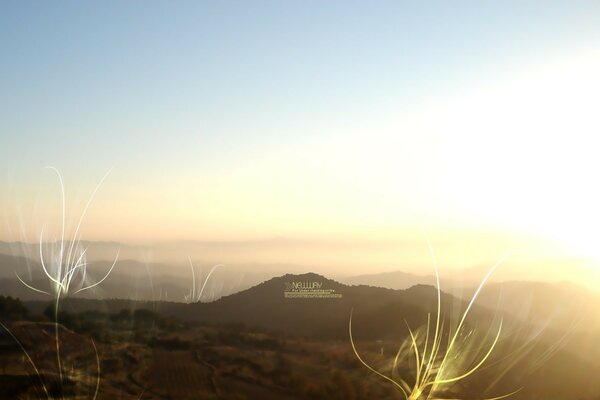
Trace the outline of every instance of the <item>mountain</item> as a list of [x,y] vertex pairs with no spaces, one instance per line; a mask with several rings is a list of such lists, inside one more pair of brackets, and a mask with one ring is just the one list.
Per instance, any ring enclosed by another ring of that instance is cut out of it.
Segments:
[[[437,304],[437,289],[428,285],[417,285],[404,290],[396,290],[365,286],[349,286],[313,273],[295,275],[289,274],[267,280],[253,287],[208,303],[142,302],[138,301],[71,299],[65,300],[63,310],[74,312],[92,309],[115,313],[122,309],[146,308],[167,316],[175,316],[183,320],[200,322],[219,330],[224,323],[240,332],[252,332],[254,327],[274,333],[275,337],[288,337],[348,345],[348,324],[352,310],[353,336],[360,348],[386,347],[386,354],[394,354],[397,348],[408,336],[407,325],[416,331],[427,324],[428,315],[435,315]],[[589,385],[590,379],[600,373],[600,367],[591,357],[583,357],[583,349],[597,342],[598,334],[565,338],[565,331],[540,330],[536,324],[515,316],[519,314],[506,305],[505,309],[497,309],[490,294],[482,293],[482,302],[476,301],[466,320],[465,340],[472,336],[490,343],[502,317],[503,322],[500,340],[493,352],[492,357],[478,373],[464,382],[466,393],[484,393],[490,390],[501,395],[524,387],[514,398],[520,400],[540,398],[570,398],[569,393],[584,399],[600,390],[597,384]],[[454,326],[467,306],[467,301],[442,292],[441,299],[446,344],[447,326]],[[323,290],[328,294],[342,295],[329,298],[288,298],[283,293],[302,293]],[[39,313],[48,303],[28,303],[27,307]],[[527,286],[516,285],[512,297]],[[497,289],[493,284],[490,293]],[[515,308],[520,306],[515,298]]]
[[[348,321],[352,312],[357,337],[371,340],[403,337],[407,334],[406,323],[416,327],[426,324],[428,314],[435,314],[437,305],[437,292],[433,286],[420,285],[404,290],[396,290],[365,286],[348,286],[314,273],[294,275],[289,274],[271,279],[249,289],[222,298],[214,302],[185,304],[169,303],[161,303],[157,306],[160,312],[184,319],[214,323],[239,323],[303,337],[344,340],[348,337]],[[293,283],[307,285],[318,285],[320,289],[327,290],[339,296],[338,298],[286,298],[284,294],[287,288]],[[458,314],[458,310],[466,307],[466,303],[442,292],[442,312],[449,318],[455,318]],[[471,312],[472,317],[482,323],[491,322],[493,315],[486,310],[476,305]]]
[[[402,336],[406,334],[405,320],[413,326],[420,326],[426,322],[427,313],[435,313],[437,293],[433,287],[421,285],[405,290],[396,290],[364,286],[348,286],[314,273],[297,275],[289,274],[267,280],[250,288],[221,298],[211,302],[188,303],[161,301],[118,300],[114,299],[97,300],[78,298],[68,298],[63,301],[63,309],[73,312],[95,309],[117,312],[122,308],[145,308],[186,320],[212,323],[243,324],[293,335],[325,339],[346,339],[348,335],[348,322],[353,309],[357,336],[366,339],[376,339]],[[319,290],[326,290],[331,298],[286,298],[285,293],[294,284],[319,286]],[[443,313],[447,315],[454,315],[455,302],[465,303],[446,294],[442,294]],[[45,307],[46,302],[27,302],[28,306],[38,311]],[[472,316],[483,318],[486,314],[485,310],[475,306]],[[402,318],[392,318],[388,311]]]
[[[75,297],[108,299],[113,298],[138,300],[183,302],[192,289],[192,276],[189,267],[173,266],[160,263],[147,263],[134,260],[120,259],[107,279],[101,285],[80,293]],[[46,291],[50,290],[49,280],[45,275],[39,260],[19,256],[0,254],[0,294],[20,298],[24,300],[44,300],[48,296],[32,290],[18,280],[16,273],[25,282],[31,286]],[[215,269],[206,283],[202,298],[203,301],[211,301],[251,287],[271,277],[272,273],[245,272],[235,268],[221,267]],[[89,262],[87,273],[91,283],[104,277],[113,261],[98,260]],[[210,269],[195,267],[196,286],[202,287]]]
[[34,261],[31,259],[21,256],[15,256],[0,253],[0,279],[4,278],[8,278],[16,280],[16,273],[25,278],[30,276],[29,272],[36,270],[42,271],[39,263]]
[[359,275],[345,278],[340,278],[340,282],[350,285],[363,285],[386,288],[393,289],[405,289],[420,284],[435,285],[436,280],[434,276],[425,276],[413,274],[401,271]]
[[[361,343],[370,342],[400,344],[408,335],[407,325],[414,329],[426,326],[428,314],[435,316],[437,301],[437,290],[429,285],[417,285],[404,290],[395,290],[365,286],[348,286],[316,274],[287,275],[271,279],[257,286],[210,303],[175,305],[173,309],[161,307],[161,311],[205,322],[232,323],[254,326],[316,340],[332,340],[348,343],[348,323],[353,309],[353,337]],[[540,331],[528,321],[513,317],[508,309],[499,309],[486,302],[476,301],[467,318],[465,334],[490,342],[502,317],[503,321],[501,340],[494,350],[492,358],[478,374],[464,383],[473,389],[480,388],[482,393],[491,388],[494,393],[502,394],[524,387],[515,399],[552,398],[568,398],[569,393],[581,393],[588,396],[599,391],[598,385],[589,385],[589,378],[600,372],[600,367],[589,357],[582,357],[583,341],[563,340],[565,332],[551,329]],[[291,282],[321,283],[324,288],[333,290],[343,296],[335,299],[285,298],[283,293]],[[466,308],[468,299],[460,299],[442,292],[441,299],[444,326],[454,326]],[[597,334],[584,337],[598,339]],[[572,287],[573,293],[578,293],[578,287]],[[588,393],[582,392],[582,387],[587,387]]]

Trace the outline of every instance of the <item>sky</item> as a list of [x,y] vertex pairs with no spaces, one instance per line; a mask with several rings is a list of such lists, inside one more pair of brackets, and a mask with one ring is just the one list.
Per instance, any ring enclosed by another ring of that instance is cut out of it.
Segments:
[[0,160],[3,218],[0,240],[37,240],[41,229],[56,233],[60,222],[60,192],[55,174],[45,166],[60,169],[65,185],[69,227],[76,222],[96,184],[109,172],[87,213],[84,232],[87,239],[143,243],[182,240],[240,241],[280,238],[342,243],[370,242],[401,243],[431,237],[435,245],[454,249],[455,263],[473,264],[519,247],[554,250],[562,245],[570,255],[600,257],[597,235],[600,195],[597,188],[600,78],[600,2],[426,2],[285,1],[281,2],[7,2],[0,3]]

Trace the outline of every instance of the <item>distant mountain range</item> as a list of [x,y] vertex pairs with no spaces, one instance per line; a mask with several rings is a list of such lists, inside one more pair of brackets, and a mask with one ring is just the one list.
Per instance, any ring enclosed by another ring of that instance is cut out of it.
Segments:
[[[192,276],[189,266],[175,267],[159,263],[146,263],[133,260],[120,260],[114,270],[104,282],[91,290],[80,293],[76,297],[98,299],[122,299],[183,302],[192,289]],[[23,257],[0,254],[0,294],[8,295],[26,300],[45,300],[48,296],[29,289],[18,280],[17,275],[28,284],[42,290],[49,291],[49,280],[44,274],[39,261]],[[202,297],[202,301],[210,301],[251,287],[271,277],[272,273],[243,272],[233,268],[219,267],[213,273],[207,283]],[[88,265],[88,278],[101,279],[108,270],[112,262],[96,261]],[[196,284],[200,287],[209,272],[208,268],[195,267]]]
[[394,272],[389,272],[351,276],[352,277],[339,278],[340,282],[350,285],[363,285],[393,289],[405,289],[419,284],[434,285],[436,284],[436,278],[433,276],[426,276],[409,273],[401,271],[392,271]]
[[[111,262],[118,253],[119,257],[118,269],[127,274],[127,268],[121,264],[123,260],[133,260],[145,265],[151,265],[154,275],[170,275],[182,278],[189,278],[188,256],[199,267],[207,269],[216,264],[223,264],[237,274],[259,274],[263,277],[272,277],[290,273],[304,273],[314,271],[334,277],[339,281],[350,284],[365,284],[396,289],[406,288],[416,284],[434,284],[434,270],[429,260],[419,261],[425,264],[414,264],[419,258],[398,255],[397,267],[391,260],[373,264],[363,262],[365,254],[375,254],[387,248],[381,244],[367,242],[348,242],[332,241],[328,242],[280,238],[240,241],[180,241],[149,244],[130,244],[102,241],[86,241],[81,243],[87,250],[86,254],[87,260],[94,263]],[[586,287],[600,288],[600,266],[597,260],[589,258],[553,258],[545,259],[520,257],[515,255],[506,261],[492,277],[492,281],[500,282],[521,281],[540,281],[553,282],[570,281]],[[443,287],[449,290],[453,287],[470,287],[476,284],[487,272],[496,260],[490,260],[473,265],[446,265],[441,257],[440,266]],[[30,258],[34,260],[39,259],[39,243],[0,242],[0,254]],[[404,250],[409,253],[416,243],[412,243]],[[355,273],[348,275],[347,271],[364,271]],[[321,255],[315,259],[314,254]]]

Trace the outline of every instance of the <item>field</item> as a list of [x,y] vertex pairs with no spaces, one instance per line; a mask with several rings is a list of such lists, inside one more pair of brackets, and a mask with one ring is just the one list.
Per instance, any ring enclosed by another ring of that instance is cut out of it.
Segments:
[[[100,363],[98,399],[222,399],[227,400],[260,399],[297,400],[304,399],[338,399],[349,400],[375,396],[381,399],[394,398],[392,389],[376,381],[368,379],[368,375],[355,358],[348,343],[310,341],[273,334],[239,325],[211,325],[182,323],[152,315],[144,314],[143,320],[124,325],[122,320],[108,316],[101,322],[94,316],[96,327],[93,333]],[[63,368],[70,371],[63,379],[63,385],[59,385],[52,335],[47,330],[47,323],[29,322],[12,324],[9,328],[17,333],[39,371],[39,378],[16,345],[3,353],[0,398],[45,398],[41,382],[56,395],[71,399],[92,398],[98,374],[92,342],[88,332],[80,332],[61,326],[61,351]]]

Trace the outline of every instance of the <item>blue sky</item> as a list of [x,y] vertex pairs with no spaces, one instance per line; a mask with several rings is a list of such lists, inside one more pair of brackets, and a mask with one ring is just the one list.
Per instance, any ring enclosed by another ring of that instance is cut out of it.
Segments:
[[398,107],[451,90],[474,80],[485,80],[498,71],[584,41],[598,40],[598,2],[464,2],[460,4],[406,2],[109,2],[4,2],[0,7],[0,47],[3,57],[0,85],[2,167],[51,164],[70,168],[81,163],[101,169],[116,162],[125,169],[135,168],[146,159],[177,161],[169,156],[185,155],[218,162],[218,155],[235,148],[243,154],[246,147],[286,145],[286,137],[311,136],[315,127],[334,126],[345,120],[392,118]]
[[[158,239],[173,238],[320,235],[393,231],[425,216],[445,226],[509,222],[513,229],[546,233],[545,215],[557,209],[564,219],[559,228],[591,232],[590,226],[568,225],[567,210],[581,208],[580,218],[589,217],[597,195],[572,183],[570,188],[589,203],[582,208],[561,198],[541,208],[536,205],[553,196],[556,178],[568,185],[574,176],[587,180],[590,168],[577,151],[592,148],[588,133],[595,129],[593,111],[588,109],[597,85],[591,66],[596,65],[600,30],[600,2],[289,2],[11,2],[0,3],[0,167],[9,183],[25,189],[26,197],[55,183],[41,168],[50,164],[60,169],[71,188],[85,192],[111,167],[115,167],[97,204],[97,222],[118,214],[123,240],[141,238],[129,226],[166,229]],[[573,134],[565,126],[565,121],[581,121],[581,145],[570,152],[574,162],[563,178],[554,163]],[[91,238],[112,239],[110,229],[99,222]],[[28,199],[13,197],[2,200],[7,207]],[[537,126],[542,115],[544,131],[518,130]],[[557,82],[560,91],[542,93]],[[538,158],[539,145],[551,151]],[[532,177],[540,184],[536,190],[529,185]],[[519,121],[517,131],[505,121]],[[498,167],[508,159],[513,168]],[[553,118],[566,108],[567,117]],[[538,177],[544,167],[552,173]],[[541,104],[529,112],[529,103]]]

